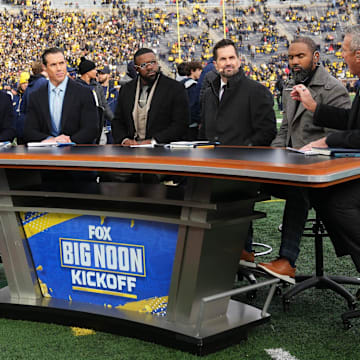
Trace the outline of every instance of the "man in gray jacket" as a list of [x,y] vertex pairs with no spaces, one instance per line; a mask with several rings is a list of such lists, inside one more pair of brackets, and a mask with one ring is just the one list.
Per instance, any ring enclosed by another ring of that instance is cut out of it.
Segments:
[[[288,50],[289,66],[293,77],[284,87],[283,94],[283,105],[284,113],[281,127],[271,146],[282,147],[288,146],[299,149],[310,142],[325,136],[332,130],[314,125],[313,120],[313,113],[306,109],[301,102],[292,100],[290,96],[291,89],[297,84],[304,84],[317,102],[343,108],[349,108],[351,104],[347,90],[341,83],[329,74],[323,66],[319,65],[319,52],[315,43],[312,39],[305,37],[299,37],[292,42]],[[310,205],[307,188],[299,188],[273,185],[268,187],[268,191],[274,196],[287,199],[283,216],[281,240],[281,245],[278,259],[268,263],[261,263],[257,266],[273,275],[291,283],[295,283],[295,265],[299,252],[299,247]]]

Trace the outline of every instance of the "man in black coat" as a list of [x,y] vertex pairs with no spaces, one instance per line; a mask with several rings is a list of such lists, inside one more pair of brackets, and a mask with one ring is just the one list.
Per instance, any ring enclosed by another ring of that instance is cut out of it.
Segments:
[[81,144],[93,143],[98,134],[98,114],[93,96],[91,90],[75,83],[74,81],[68,78],[67,73],[66,63],[62,49],[56,48],[51,48],[44,51],[42,57],[42,61],[49,78],[49,82],[37,90],[30,94],[24,129],[24,136],[25,142],[37,142],[41,141],[48,142],[73,142]]
[[[273,109],[273,99],[271,93],[261,84],[246,77],[240,66],[241,62],[234,43],[228,39],[223,39],[216,44],[213,51],[214,64],[218,74],[204,92],[201,106],[201,121],[199,137],[210,141],[218,142],[222,145],[257,146],[269,146],[276,135],[276,121]],[[252,250],[252,225],[250,225],[248,237],[241,255],[240,264],[254,265],[254,254]]]
[[112,130],[114,142],[126,146],[139,144],[162,143],[167,143],[173,141],[181,140],[185,136],[189,119],[189,107],[186,93],[183,85],[176,81],[167,77],[161,73],[154,53],[151,49],[143,48],[135,52],[134,59],[135,68],[138,73],[138,77],[122,86],[120,90],[116,109],[112,123]]
[[[313,189],[311,199],[313,204],[324,223],[334,245],[337,256],[350,255],[358,271],[360,271],[360,180],[359,179],[323,189]],[[328,127],[343,130],[328,135],[303,147],[304,150],[309,150],[313,147],[325,147],[360,148],[360,99],[358,90],[353,101],[351,109],[343,109],[328,105],[316,103],[307,88],[302,85],[296,85],[291,95],[294,100],[301,101],[305,108],[314,112],[314,125]],[[355,76],[360,76],[360,25],[355,25],[346,30],[342,46],[342,55],[350,70]]]
[[273,109],[273,98],[270,92],[261,84],[246,77],[243,71],[240,67],[241,63],[237,50],[233,42],[228,39],[223,39],[216,44],[213,51],[215,67],[219,74],[211,84],[205,91],[202,106],[202,118],[200,130],[200,138],[219,142],[223,145],[265,146],[270,145],[276,134],[276,121]]
[[15,111],[12,105],[11,99],[9,95],[3,92],[0,92],[0,141],[2,142],[9,141],[13,141],[16,134],[15,127]]

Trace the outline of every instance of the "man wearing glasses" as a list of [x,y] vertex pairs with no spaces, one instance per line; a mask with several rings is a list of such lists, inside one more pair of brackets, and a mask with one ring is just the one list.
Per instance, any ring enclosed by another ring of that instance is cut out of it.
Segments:
[[183,84],[169,78],[161,73],[155,54],[151,49],[145,48],[141,48],[134,54],[134,64],[138,75],[135,79],[121,87],[112,124],[112,129],[114,142],[126,146],[144,144],[166,143],[183,139],[187,129],[187,125],[189,121],[189,107],[186,93]]

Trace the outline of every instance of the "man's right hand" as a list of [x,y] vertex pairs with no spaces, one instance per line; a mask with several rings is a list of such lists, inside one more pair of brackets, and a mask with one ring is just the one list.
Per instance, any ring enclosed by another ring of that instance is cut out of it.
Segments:
[[125,139],[121,144],[123,146],[127,146],[136,145],[140,144],[135,140],[131,139]]
[[312,97],[309,90],[303,85],[295,85],[292,90],[290,94],[291,98],[296,101],[300,101],[306,109],[312,112],[315,112],[317,104],[313,98]]
[[71,141],[70,136],[69,136],[62,134],[56,137],[50,137],[42,141],[42,142],[46,143],[47,142],[53,142],[66,143],[70,143]]

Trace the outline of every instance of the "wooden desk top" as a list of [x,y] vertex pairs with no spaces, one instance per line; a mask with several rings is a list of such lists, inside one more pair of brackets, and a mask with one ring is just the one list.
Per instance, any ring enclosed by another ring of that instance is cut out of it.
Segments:
[[326,156],[307,156],[279,148],[257,147],[233,147],[219,146],[214,149],[204,148],[185,149],[147,148],[130,148],[113,145],[100,146],[92,145],[80,145],[71,147],[29,148],[21,146],[0,150],[0,167],[5,168],[78,170],[117,171],[180,174],[187,176],[201,176],[213,178],[221,178],[290,184],[303,186],[320,187],[331,185],[360,177],[360,158],[345,158],[337,159]]

